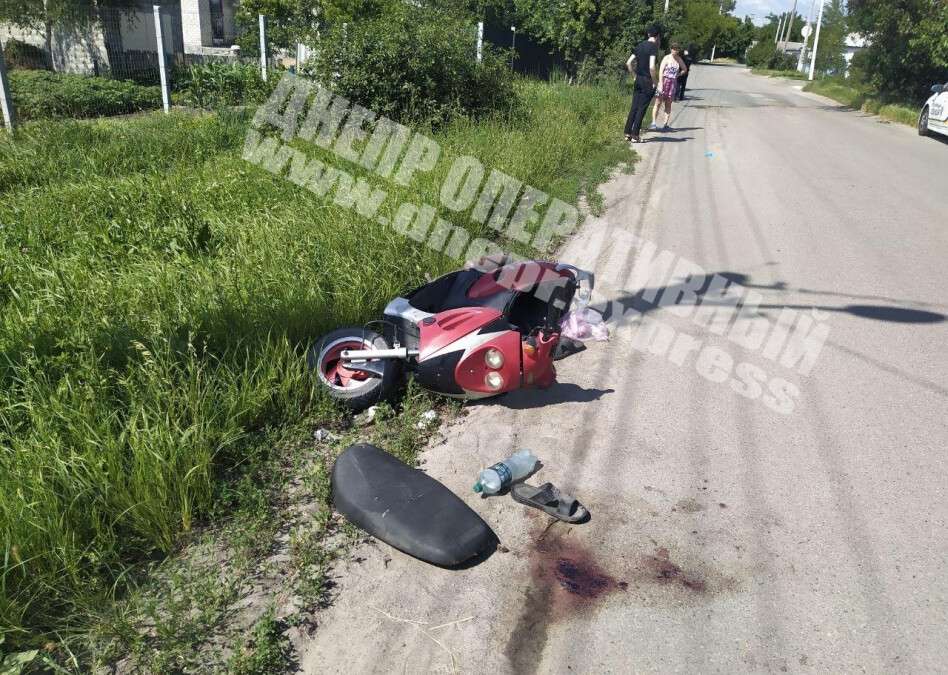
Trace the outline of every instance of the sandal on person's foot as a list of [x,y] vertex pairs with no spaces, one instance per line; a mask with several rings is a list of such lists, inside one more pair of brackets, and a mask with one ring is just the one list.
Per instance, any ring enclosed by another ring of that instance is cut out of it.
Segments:
[[572,496],[561,493],[559,489],[549,483],[536,487],[521,482],[512,486],[510,493],[515,501],[541,510],[553,517],[569,523],[577,523],[585,520],[589,515],[588,510]]

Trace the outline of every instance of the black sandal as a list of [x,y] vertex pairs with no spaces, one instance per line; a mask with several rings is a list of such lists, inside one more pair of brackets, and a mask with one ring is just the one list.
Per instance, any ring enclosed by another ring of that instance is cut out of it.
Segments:
[[515,501],[541,510],[553,517],[566,522],[573,523],[581,522],[588,518],[589,514],[588,510],[573,497],[562,493],[550,483],[546,483],[539,487],[532,486],[524,483],[519,483],[512,486],[510,493]]

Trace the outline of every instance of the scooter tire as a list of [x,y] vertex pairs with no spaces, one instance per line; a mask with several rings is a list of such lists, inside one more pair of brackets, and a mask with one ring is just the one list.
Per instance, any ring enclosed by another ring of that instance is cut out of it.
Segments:
[[402,367],[399,361],[392,359],[381,360],[383,377],[362,377],[357,373],[352,377],[352,371],[339,368],[338,355],[343,349],[359,349],[366,348],[386,349],[391,348],[384,337],[373,331],[357,327],[345,327],[333,331],[320,337],[307,351],[307,366],[313,371],[320,386],[329,396],[339,401],[354,412],[360,412],[383,401],[390,400],[398,390]]

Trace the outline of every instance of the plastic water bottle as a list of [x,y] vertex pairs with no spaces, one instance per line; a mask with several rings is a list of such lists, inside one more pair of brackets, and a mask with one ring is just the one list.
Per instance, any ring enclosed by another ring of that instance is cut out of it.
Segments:
[[499,462],[480,472],[478,481],[473,488],[475,492],[487,494],[495,494],[507,487],[513,482],[526,477],[535,467],[538,460],[529,449],[521,449],[506,460]]

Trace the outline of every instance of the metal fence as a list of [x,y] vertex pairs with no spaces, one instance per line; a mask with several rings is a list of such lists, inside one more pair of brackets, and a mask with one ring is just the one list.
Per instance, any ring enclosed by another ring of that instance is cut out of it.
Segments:
[[[191,80],[190,66],[212,62],[255,65],[264,81],[268,76],[268,68],[278,60],[285,66],[305,61],[312,49],[298,44],[295,53],[274,54],[267,44],[265,19],[263,15],[242,42],[256,54],[246,58],[233,43],[238,36],[232,0],[209,0],[210,14],[197,16],[187,8],[199,6],[189,0],[168,0],[161,5],[148,5],[143,1],[123,8],[90,6],[88,16],[73,16],[68,24],[22,27],[0,24],[0,101],[5,125],[11,130],[18,121],[50,117],[94,117],[118,115],[163,108],[167,111],[177,99],[177,90],[188,87]],[[513,26],[472,24],[471,39],[472,57],[480,60],[485,41],[510,52],[510,67],[524,74],[545,77],[561,62]],[[72,102],[60,94],[64,88],[72,91]],[[73,81],[64,87],[64,79]]]
[[[40,70],[135,81],[145,84],[156,84],[158,80],[158,48],[154,8],[142,6],[126,9],[103,7],[90,10],[87,15],[73,16],[69,22],[36,27],[7,25],[0,25],[0,38],[4,43],[4,53],[8,70]],[[164,53],[171,61],[184,55],[180,6],[173,3],[160,6],[158,12],[164,38]]]

